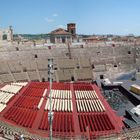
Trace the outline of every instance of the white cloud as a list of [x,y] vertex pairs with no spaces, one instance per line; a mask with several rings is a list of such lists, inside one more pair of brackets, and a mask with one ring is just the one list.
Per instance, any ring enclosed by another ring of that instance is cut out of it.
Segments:
[[49,23],[56,21],[55,20],[51,18],[45,18],[45,21]]
[[51,16],[56,17],[59,15],[56,13],[55,13]]

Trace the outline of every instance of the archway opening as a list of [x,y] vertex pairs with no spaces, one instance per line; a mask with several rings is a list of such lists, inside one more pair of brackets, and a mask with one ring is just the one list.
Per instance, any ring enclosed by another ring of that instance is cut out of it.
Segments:
[[100,79],[104,79],[104,75],[100,75]]
[[45,82],[45,78],[43,76],[42,81],[43,82]]
[[65,43],[66,42],[65,38],[62,38],[62,43]]
[[7,40],[7,35],[5,33],[2,38],[3,40]]
[[75,80],[74,76],[71,76],[71,81],[75,81]]

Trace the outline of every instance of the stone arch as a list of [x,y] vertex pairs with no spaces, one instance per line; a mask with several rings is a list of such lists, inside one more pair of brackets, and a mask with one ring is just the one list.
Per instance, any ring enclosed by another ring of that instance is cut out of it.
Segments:
[[0,41],[7,40],[8,41],[12,41],[13,39],[13,31],[11,25],[9,28],[5,29],[0,29]]
[[45,82],[45,78],[43,76],[41,80],[43,82]]
[[75,79],[73,75],[71,77],[71,81],[75,81]]
[[3,34],[2,39],[3,40],[7,40],[7,34]]

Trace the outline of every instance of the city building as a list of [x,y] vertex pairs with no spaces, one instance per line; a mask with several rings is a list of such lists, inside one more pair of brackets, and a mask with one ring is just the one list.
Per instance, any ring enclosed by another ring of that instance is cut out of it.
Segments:
[[50,42],[53,43],[71,43],[74,39],[76,36],[76,24],[74,23],[71,23],[67,24],[67,30],[63,29],[64,28],[59,28],[53,31],[48,34],[49,36]]
[[8,27],[10,28],[4,29],[0,29],[0,41],[12,41],[13,39],[13,30],[11,26]]

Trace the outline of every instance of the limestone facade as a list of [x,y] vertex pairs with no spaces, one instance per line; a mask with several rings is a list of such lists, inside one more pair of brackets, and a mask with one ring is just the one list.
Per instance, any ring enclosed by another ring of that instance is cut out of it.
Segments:
[[11,26],[8,27],[10,28],[4,29],[0,29],[0,41],[12,41],[13,39],[13,31]]

